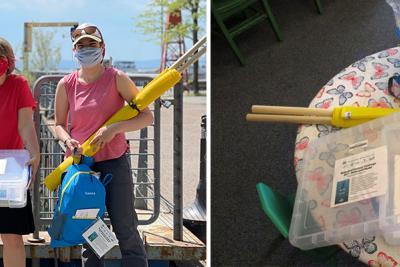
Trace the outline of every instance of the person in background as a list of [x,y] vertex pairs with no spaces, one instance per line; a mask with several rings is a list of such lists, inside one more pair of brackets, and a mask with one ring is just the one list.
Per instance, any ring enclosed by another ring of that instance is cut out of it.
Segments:
[[[18,75],[12,74],[15,66],[15,57],[11,46],[8,41],[0,37],[0,123],[1,127],[0,136],[0,149],[22,149],[26,148],[29,152],[31,158],[28,164],[32,166],[32,171],[31,175],[32,179],[31,184],[32,186],[40,161],[40,151],[33,120],[33,111],[36,106],[36,103],[29,88],[27,81],[22,76]],[[28,189],[27,204],[24,208],[16,208],[0,207],[0,232],[3,243],[3,262],[5,267],[21,267],[26,266],[26,258],[24,245],[22,235],[33,233],[35,229],[30,194]]]

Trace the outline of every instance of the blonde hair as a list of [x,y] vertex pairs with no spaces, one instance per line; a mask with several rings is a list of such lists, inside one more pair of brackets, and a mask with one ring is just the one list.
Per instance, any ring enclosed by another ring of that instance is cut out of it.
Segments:
[[6,40],[4,38],[0,37],[0,56],[3,56],[7,58],[9,66],[8,67],[7,74],[9,74],[13,72],[15,68],[15,58],[13,50],[10,43]]

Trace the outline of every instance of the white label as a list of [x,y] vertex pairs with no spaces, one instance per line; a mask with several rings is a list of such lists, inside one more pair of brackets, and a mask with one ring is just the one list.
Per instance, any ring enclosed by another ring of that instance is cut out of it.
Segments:
[[82,235],[92,249],[99,258],[103,257],[107,252],[111,250],[114,246],[118,244],[118,240],[116,238],[114,234],[100,218],[94,224],[85,231]]
[[363,140],[365,141],[361,141],[353,144],[349,146],[349,151],[351,151],[359,148],[363,148],[368,146],[368,140]]
[[99,211],[99,209],[79,209],[81,210],[77,210],[74,217],[76,219],[94,219],[96,218]]
[[386,145],[378,148],[340,159],[335,162],[335,166],[331,199],[331,207],[334,207],[382,195],[386,192],[387,188],[388,172],[387,149]]
[[7,163],[7,159],[0,159],[0,175],[4,175],[5,173]]

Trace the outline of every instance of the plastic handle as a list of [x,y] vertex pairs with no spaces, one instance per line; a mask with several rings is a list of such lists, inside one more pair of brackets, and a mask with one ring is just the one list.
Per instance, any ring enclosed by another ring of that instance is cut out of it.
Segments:
[[28,190],[30,186],[32,179],[32,166],[30,165],[28,165],[28,180],[26,188]]

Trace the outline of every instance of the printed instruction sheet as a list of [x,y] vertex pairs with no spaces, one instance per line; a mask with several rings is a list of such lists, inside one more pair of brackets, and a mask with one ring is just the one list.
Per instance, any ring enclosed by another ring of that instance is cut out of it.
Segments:
[[331,207],[334,207],[382,195],[386,192],[387,188],[388,172],[387,149],[386,145],[378,148],[362,152],[358,154],[337,160],[335,163],[331,200]]
[[118,244],[118,240],[116,238],[114,234],[100,218],[94,224],[85,231],[82,235],[92,249],[99,258],[103,257],[104,255],[116,245]]

